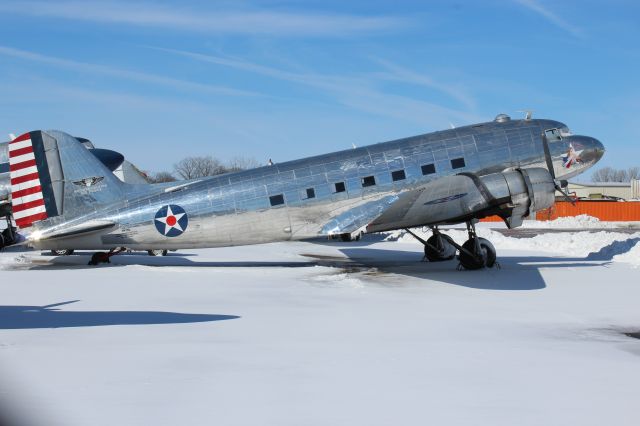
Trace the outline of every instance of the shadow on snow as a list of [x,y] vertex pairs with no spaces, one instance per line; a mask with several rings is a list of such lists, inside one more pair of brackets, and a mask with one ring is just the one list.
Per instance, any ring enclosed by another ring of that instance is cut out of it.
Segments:
[[232,315],[195,314],[149,311],[61,311],[56,307],[77,302],[76,300],[42,306],[0,306],[0,329],[25,329],[82,327],[120,325],[139,325],[187,323],[206,322],[236,319],[241,317]]

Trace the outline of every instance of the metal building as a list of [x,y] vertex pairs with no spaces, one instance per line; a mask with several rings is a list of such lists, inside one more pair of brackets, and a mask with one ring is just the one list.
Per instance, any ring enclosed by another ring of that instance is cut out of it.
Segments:
[[636,199],[640,199],[640,181],[636,180],[632,180],[632,182],[569,182],[567,192],[579,198],[599,199],[608,198],[617,198],[627,200]]

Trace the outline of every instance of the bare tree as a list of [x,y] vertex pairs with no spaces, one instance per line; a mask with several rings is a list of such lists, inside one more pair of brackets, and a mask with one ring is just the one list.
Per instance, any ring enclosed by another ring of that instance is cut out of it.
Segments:
[[592,180],[595,182],[628,182],[633,179],[637,179],[640,178],[640,167],[631,167],[626,170],[622,169],[614,169],[610,167],[603,167],[592,174]]
[[615,173],[614,169],[610,167],[604,167],[600,169],[599,169],[592,174],[592,180],[595,182],[609,182],[613,181],[613,177]]
[[151,179],[153,183],[158,183],[171,182],[176,181],[176,178],[169,172],[163,171],[157,173],[150,178]]
[[250,157],[236,156],[229,161],[226,169],[230,172],[245,170],[256,168],[262,165],[258,161]]
[[615,170],[614,177],[614,182],[628,182],[629,180],[627,172],[627,170],[619,169],[621,170]]
[[198,156],[196,157],[188,157],[183,159],[174,165],[175,173],[184,179],[193,179],[202,177],[218,175],[227,172],[226,168],[216,159],[210,156]]

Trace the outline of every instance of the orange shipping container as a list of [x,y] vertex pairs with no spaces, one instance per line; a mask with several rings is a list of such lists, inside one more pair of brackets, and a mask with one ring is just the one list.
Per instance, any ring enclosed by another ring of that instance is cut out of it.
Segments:
[[[536,212],[536,220],[553,220],[559,217],[568,217],[581,215],[583,214],[597,218],[602,221],[621,221],[625,222],[634,221],[640,221],[640,202],[616,202],[594,201],[577,201],[574,205],[565,201],[557,201],[555,205],[548,209]],[[497,216],[492,216],[481,220],[484,222],[492,222],[503,221]]]

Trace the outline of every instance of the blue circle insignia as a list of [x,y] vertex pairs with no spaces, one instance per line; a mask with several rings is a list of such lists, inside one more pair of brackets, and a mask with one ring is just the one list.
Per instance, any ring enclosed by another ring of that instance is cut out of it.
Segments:
[[154,223],[159,233],[168,237],[175,237],[181,235],[186,229],[188,225],[188,216],[184,209],[177,205],[167,205],[160,208],[156,214],[155,217]]

